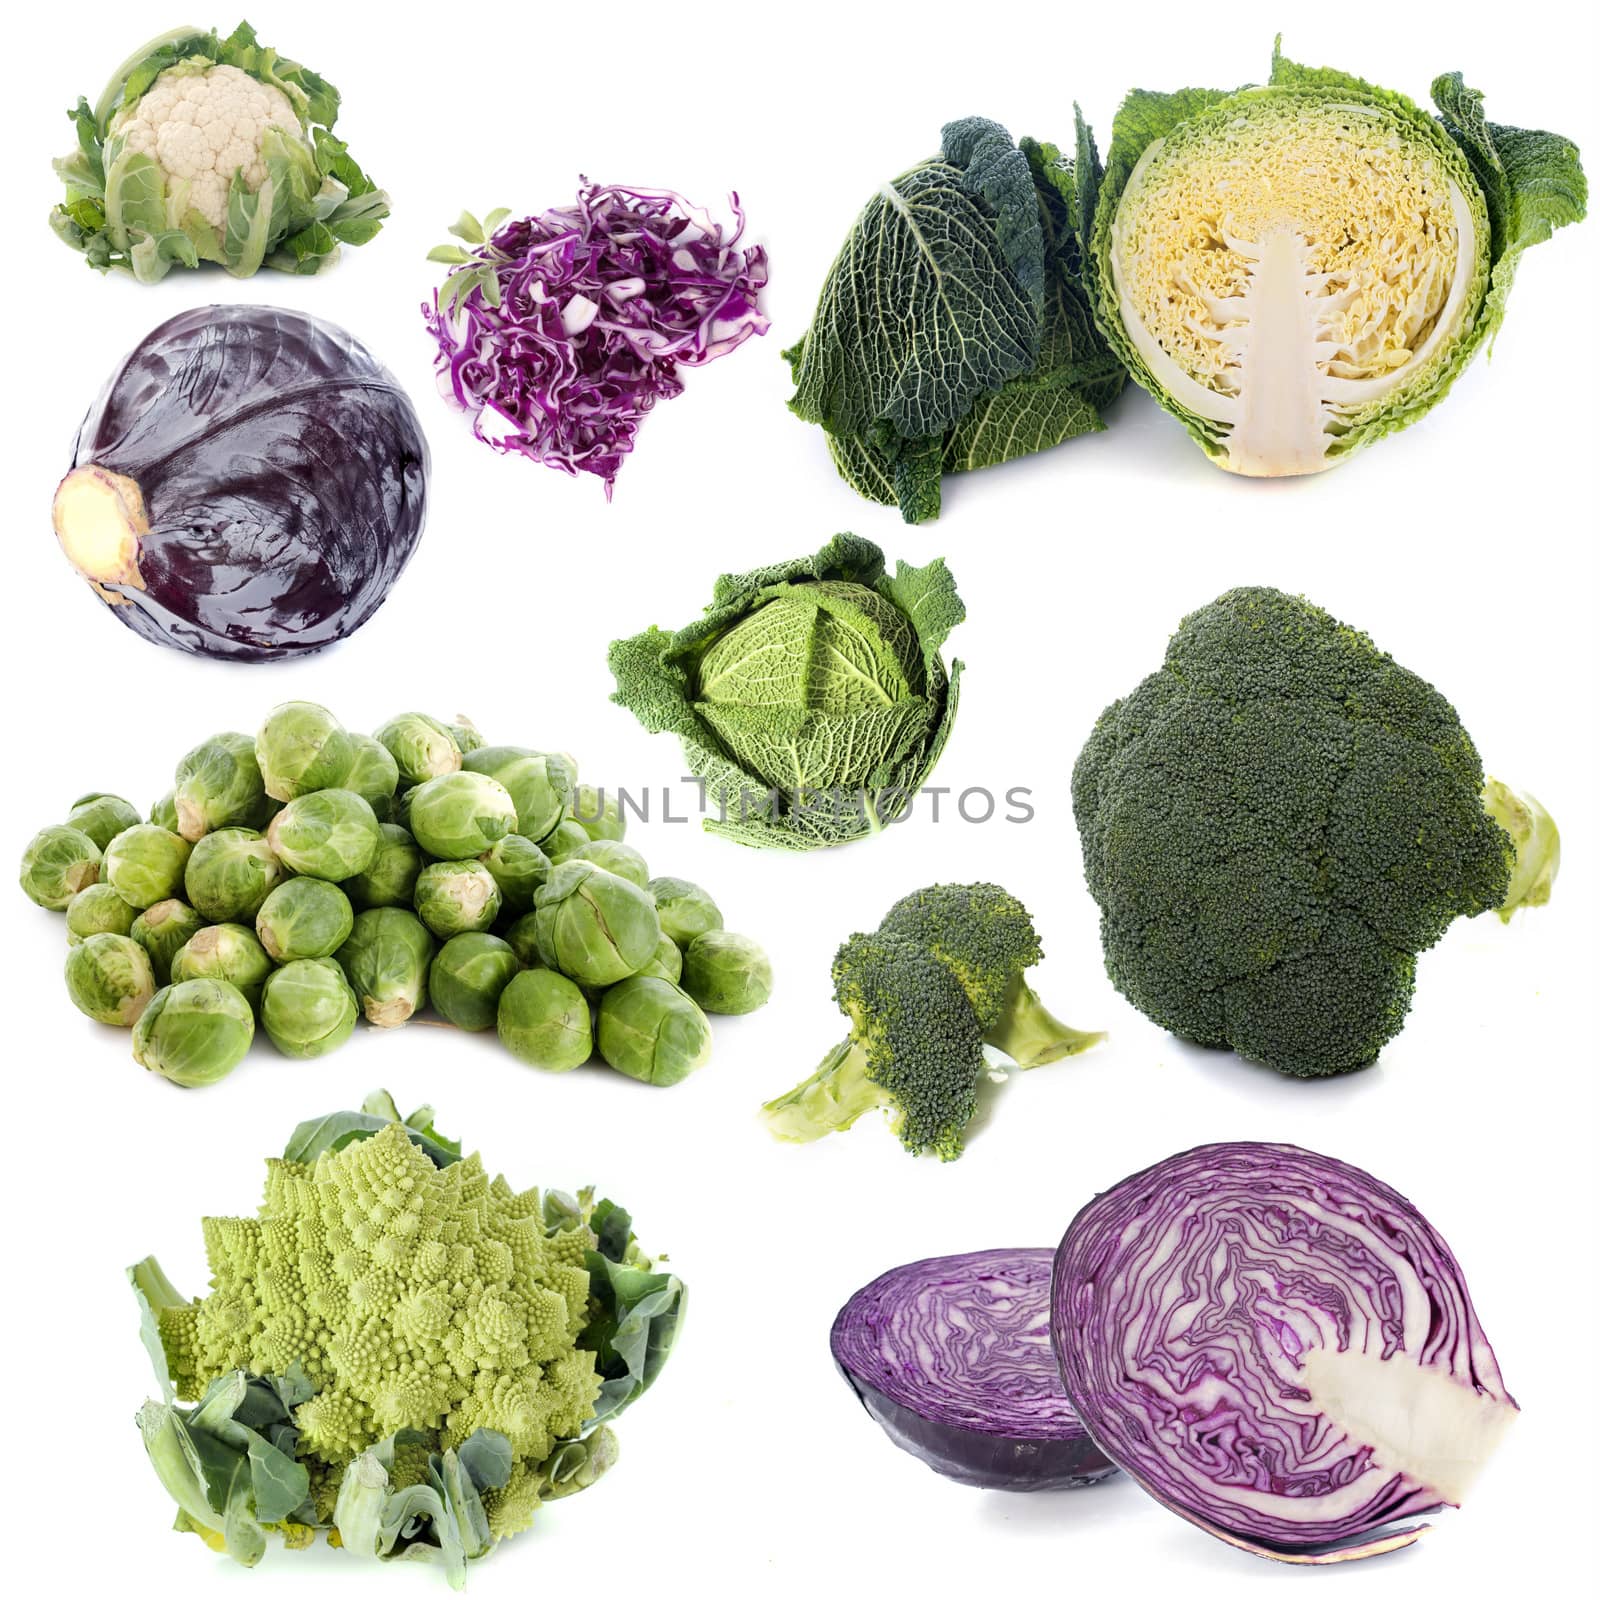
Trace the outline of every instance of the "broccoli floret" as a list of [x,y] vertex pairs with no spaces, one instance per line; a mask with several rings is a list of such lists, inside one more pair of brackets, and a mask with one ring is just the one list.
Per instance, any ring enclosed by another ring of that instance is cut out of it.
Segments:
[[774,1135],[803,1143],[849,1127],[867,1110],[884,1108],[907,1150],[955,1160],[964,1148],[965,1131],[977,1108],[979,1084],[988,1069],[983,1044],[1002,1050],[1027,1068],[1085,1050],[1105,1035],[1080,1033],[1061,1023],[1041,1004],[1023,976],[1042,954],[1031,919],[1016,899],[995,885],[938,885],[908,896],[891,908],[875,934],[856,934],[839,949],[833,968],[836,1000],[853,1024],[850,1037],[835,1046],[811,1077],[763,1109]]
[[896,937],[924,949],[947,968],[962,986],[984,1031],[983,1041],[1007,1054],[1022,1067],[1031,1068],[1080,1052],[1105,1037],[1072,1029],[1051,1014],[1027,983],[1024,974],[1042,958],[1040,941],[1029,913],[1013,895],[995,884],[982,883],[969,885],[938,885],[909,894],[893,906],[881,922],[878,934]]
[[1448,700],[1357,632],[1306,601],[1267,588],[1235,589],[1184,620],[1169,646],[1164,667],[1104,712],[1075,765],[1072,794],[1089,888],[1100,906],[1107,971],[1121,992],[1160,1025],[1195,1044],[1226,1048],[1295,1076],[1325,1076],[1368,1065],[1404,1024],[1418,956],[1455,920],[1505,904],[1517,859],[1513,841],[1483,805],[1484,776],[1476,749]]

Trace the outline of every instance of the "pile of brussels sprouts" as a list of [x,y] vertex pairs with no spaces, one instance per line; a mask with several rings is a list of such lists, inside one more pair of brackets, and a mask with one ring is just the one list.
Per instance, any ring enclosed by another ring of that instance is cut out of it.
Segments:
[[706,891],[681,878],[651,877],[641,853],[623,841],[625,821],[615,797],[578,782],[570,756],[485,744],[472,725],[406,712],[367,736],[348,732],[323,706],[293,701],[271,711],[257,735],[217,734],[188,753],[147,821],[118,795],[88,794],[28,844],[20,884],[37,904],[67,914],[66,986],[75,1005],[95,1021],[133,1029],[133,1056],[145,1067],[184,1087],[217,1082],[246,1056],[258,1025],[286,1056],[322,1056],[348,1040],[358,1019],[393,1028],[428,1006],[444,1021],[474,1032],[492,1030],[520,1062],[564,1072],[598,1056],[622,1074],[657,1085],[676,1084],[708,1060],[712,1041],[706,1013],[753,1012],[771,995],[772,967],[755,941],[722,929],[722,915]]

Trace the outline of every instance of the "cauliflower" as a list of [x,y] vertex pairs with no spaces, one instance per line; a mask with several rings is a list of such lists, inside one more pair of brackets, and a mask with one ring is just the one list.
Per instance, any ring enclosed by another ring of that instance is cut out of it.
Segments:
[[269,126],[297,139],[303,139],[299,119],[286,94],[271,84],[259,82],[235,66],[220,64],[197,70],[186,63],[162,73],[142,98],[113,116],[110,131],[126,150],[153,157],[172,183],[188,183],[187,205],[219,230],[224,225],[229,187],[236,171],[253,194],[268,177],[261,144]]
[[339,110],[339,92],[320,75],[260,44],[243,22],[228,36],[182,28],[149,42],[121,67],[93,106],[83,97],[70,114],[77,136],[75,150],[53,163],[66,193],[49,218],[54,232],[98,270],[123,269],[144,283],[159,281],[174,266],[219,265],[236,277],[248,277],[264,266],[300,274],[315,273],[336,257],[342,244],[360,245],[374,238],[389,210],[388,195],[374,185],[331,131]]

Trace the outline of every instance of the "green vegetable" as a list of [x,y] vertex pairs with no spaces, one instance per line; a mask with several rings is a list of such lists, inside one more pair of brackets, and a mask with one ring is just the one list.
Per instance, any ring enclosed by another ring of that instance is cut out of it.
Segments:
[[812,326],[801,342],[787,352],[796,388],[790,409],[825,429],[834,464],[847,483],[867,499],[898,507],[907,523],[933,520],[940,512],[942,475],[989,467],[1103,428],[1100,414],[1122,390],[1124,370],[1095,327],[1081,239],[1101,170],[1092,137],[1080,121],[1074,154],[1024,138],[1018,146],[996,122],[969,118],[944,125],[940,152],[881,187],[864,208],[825,281]]
[[233,985],[254,1009],[259,1006],[262,987],[274,968],[274,963],[253,931],[239,924],[221,923],[200,929],[174,956],[171,965],[171,977],[174,984],[202,978],[212,979]]
[[173,791],[169,791],[153,804],[148,821],[172,832],[178,832],[178,818]]
[[425,861],[411,834],[403,827],[392,823],[381,823],[378,848],[367,868],[341,884],[353,905],[359,909],[393,906],[409,907],[413,904],[417,881]]
[[500,910],[500,894],[493,876],[481,862],[463,861],[430,862],[419,874],[415,897],[415,909],[430,931],[441,940],[466,932],[486,931],[493,925]]
[[347,897],[337,885],[315,878],[292,878],[274,889],[263,903],[255,921],[255,933],[272,960],[282,963],[332,956],[350,935],[355,917]]
[[98,881],[102,870],[102,852],[90,835],[73,826],[58,825],[43,829],[32,838],[23,854],[19,876],[20,886],[34,903],[50,910],[66,909],[78,893]]
[[375,236],[389,212],[388,196],[369,180],[331,131],[339,109],[339,92],[318,74],[259,44],[247,22],[226,37],[183,27],[149,41],[118,68],[94,107],[81,97],[71,113],[78,148],[53,164],[66,192],[50,216],[51,229],[95,268],[128,271],[141,283],[156,283],[174,266],[219,265],[235,277],[249,277],[263,266],[299,274],[316,273],[336,257],[342,244],[361,245]]
[[456,935],[445,943],[434,958],[428,980],[429,997],[434,1010],[448,1022],[467,1031],[485,1031],[495,1027],[501,995],[521,966],[511,944],[488,933],[471,932]]
[[1484,808],[1484,775],[1477,751],[1445,696],[1378,649],[1369,638],[1302,599],[1257,587],[1233,590],[1184,619],[1159,670],[1103,713],[1075,765],[1073,798],[1088,885],[1099,905],[1107,972],[1120,991],[1159,1025],[1199,1045],[1228,1049],[1294,1076],[1320,1076],[1366,1066],[1402,1027],[1412,998],[1417,953],[1437,942],[1453,919],[1506,905],[1518,863],[1513,840]]
[[382,838],[380,826],[370,804],[358,794],[342,788],[327,788],[301,796],[289,802],[273,819],[266,833],[270,848],[291,872],[336,883],[365,871],[376,854]]
[[1453,72],[1433,80],[1436,119],[1404,97],[1344,73],[1290,63],[1275,47],[1269,84],[1237,91],[1132,92],[1120,108],[1092,220],[1091,255],[1098,322],[1135,380],[1180,421],[1216,465],[1255,477],[1322,471],[1431,410],[1498,328],[1521,253],[1585,214],[1587,189],[1575,146],[1557,135],[1490,124],[1478,93]]
[[389,820],[399,782],[399,771],[395,759],[385,747],[375,739],[365,735],[354,733],[348,735],[352,753],[352,762],[341,786],[363,796],[381,822]]
[[851,1035],[829,1052],[814,1075],[763,1108],[770,1130],[780,1138],[804,1143],[849,1127],[868,1110],[883,1108],[905,1147],[914,1154],[931,1151],[947,1162],[961,1156],[986,1071],[985,1045],[1011,1054],[1019,1067],[1032,1067],[1083,1051],[1106,1036],[1068,1029],[1045,1011],[1023,976],[1041,958],[1038,937],[1026,909],[1004,889],[988,884],[932,886],[896,903],[873,934],[856,933],[841,946],[832,965],[836,1000],[851,1022]]
[[133,1031],[133,1058],[142,1066],[183,1087],[203,1086],[222,1080],[246,1057],[254,1035],[253,1010],[244,995],[230,984],[210,978],[195,978],[158,990],[140,1017]]
[[723,925],[722,913],[706,890],[689,880],[675,877],[657,877],[646,884],[656,906],[662,931],[672,938],[680,948],[685,948],[703,933],[720,929]]
[[588,784],[579,784],[574,787],[568,807],[568,816],[583,828],[592,841],[621,841],[626,831],[626,821],[617,794]]
[[205,918],[214,922],[252,922],[269,894],[289,875],[263,834],[247,828],[222,828],[199,839],[191,852],[184,873],[184,893],[191,905]]
[[94,934],[69,949],[65,970],[67,990],[75,1006],[94,1021],[114,1026],[133,1027],[157,989],[151,961],[144,949],[130,937],[107,932]]
[[180,836],[193,843],[214,830],[234,827],[257,828],[266,820],[268,801],[255,753],[255,741],[249,736],[229,733],[215,736],[190,751],[177,766],[173,799]]
[[593,842],[582,825],[568,818],[561,821],[540,843],[551,863],[558,865],[575,857]]
[[643,856],[637,849],[618,840],[598,839],[578,849],[570,859],[587,861],[645,889],[650,881],[649,871]]
[[628,1211],[585,1192],[516,1191],[435,1131],[427,1107],[401,1123],[390,1096],[379,1092],[362,1112],[336,1112],[301,1124],[269,1171],[259,1217],[208,1221],[204,1229],[211,1288],[204,1300],[185,1300],[151,1256],[129,1270],[161,1396],[143,1407],[138,1422],[153,1468],[179,1508],[177,1526],[250,1566],[276,1534],[291,1548],[308,1546],[321,1531],[357,1558],[438,1560],[458,1588],[468,1562],[530,1525],[541,1504],[591,1486],[617,1455],[610,1423],[657,1379],[673,1346],[685,1289],[640,1250]]
[[184,944],[205,926],[203,917],[182,900],[174,898],[157,902],[142,912],[131,925],[130,936],[147,952],[158,986],[168,982],[172,961]]
[[510,833],[479,857],[493,877],[500,891],[503,911],[512,915],[520,915],[533,908],[535,892],[548,879],[552,863],[541,848],[519,833]]
[[703,1010],[718,1014],[738,1015],[755,1011],[766,1004],[772,994],[773,974],[769,959],[756,941],[740,934],[714,930],[699,935],[683,952],[681,987]]
[[294,700],[271,710],[256,737],[256,755],[267,795],[286,803],[304,794],[341,785],[352,770],[355,754],[350,737],[331,712],[313,703]]
[[509,793],[494,779],[479,773],[457,771],[425,781],[411,795],[407,822],[420,848],[439,859],[455,860],[478,856],[516,829],[518,813]]
[[672,1086],[709,1061],[712,1043],[710,1025],[699,1006],[679,987],[655,977],[635,976],[605,990],[598,1009],[597,1035],[600,1054],[610,1066],[630,1077],[659,1086]]
[[683,969],[683,956],[678,945],[664,930],[657,942],[656,951],[649,962],[635,975],[661,978],[676,985],[680,983]]
[[425,925],[410,911],[393,907],[366,910],[356,917],[349,935],[334,955],[368,1022],[380,1027],[401,1025],[427,1003],[429,972],[436,946]]
[[705,616],[673,635],[654,629],[611,645],[609,661],[618,686],[614,697],[650,731],[677,734],[686,761],[716,813],[705,821],[708,830],[750,845],[807,850],[867,837],[901,816],[938,761],[955,716],[960,662],[948,675],[939,653],[965,610],[942,560],[887,576],[878,546],[843,533],[812,557],[719,580]]
[[1510,884],[1496,911],[1502,921],[1509,922],[1517,908],[1547,905],[1560,863],[1560,835],[1552,816],[1533,796],[1520,793],[1492,777],[1485,784],[1482,797],[1485,810],[1512,840],[1515,857]]
[[513,976],[502,991],[496,1012],[499,1042],[518,1060],[548,1071],[567,1071],[585,1063],[593,1052],[592,1022],[588,1000],[572,980],[547,968],[527,969]]
[[465,754],[462,764],[466,770],[492,777],[511,795],[517,811],[516,832],[541,844],[564,818],[575,785],[575,771],[567,758],[512,746],[481,746]]
[[136,808],[118,795],[95,793],[80,797],[73,805],[66,819],[67,825],[87,834],[102,852],[116,834],[142,821]]
[[437,720],[420,713],[405,713],[388,721],[375,731],[374,737],[396,761],[401,785],[410,786],[459,770],[462,765],[461,751],[449,729]]
[[182,892],[185,872],[191,849],[190,844],[177,834],[155,824],[136,824],[114,837],[105,852],[101,870],[104,878],[130,904],[141,910],[159,901],[176,897]]
[[635,973],[653,957],[661,929],[651,897],[636,885],[586,862],[573,860],[557,866],[536,896],[536,929],[540,957],[546,965],[587,986],[598,987],[614,983]]
[[291,960],[273,972],[263,986],[260,1021],[272,1042],[283,1054],[299,1058],[312,1058],[327,1054],[345,1043],[353,1031],[358,1013],[357,1001],[336,961],[325,958]]
[[110,885],[96,883],[88,886],[75,895],[66,908],[66,922],[69,945],[76,945],[96,933],[106,932],[129,935],[138,914]]
[[537,949],[537,916],[531,912],[523,915],[508,925],[503,931],[503,936],[517,958],[520,965],[525,968],[538,967],[543,965]]

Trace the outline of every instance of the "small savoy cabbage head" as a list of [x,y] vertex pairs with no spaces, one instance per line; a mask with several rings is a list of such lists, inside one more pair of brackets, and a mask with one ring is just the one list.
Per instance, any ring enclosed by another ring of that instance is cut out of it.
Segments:
[[1089,235],[1098,322],[1134,378],[1179,420],[1217,465],[1247,476],[1285,476],[1323,470],[1429,411],[1499,327],[1520,253],[1585,214],[1586,186],[1575,145],[1560,136],[1485,121],[1481,94],[1450,72],[1431,85],[1437,118],[1401,95],[1335,70],[1300,67],[1275,51],[1268,85],[1229,91],[1130,92],[1119,110]]
[[675,634],[656,628],[612,644],[608,660],[618,685],[614,698],[653,732],[675,732],[716,816],[707,819],[707,829],[747,844],[805,850],[868,836],[902,815],[939,757],[955,715],[960,662],[947,672],[939,652],[965,610],[942,558],[917,569],[901,563],[892,577],[876,544],[842,533],[814,556],[719,579],[706,615]]

